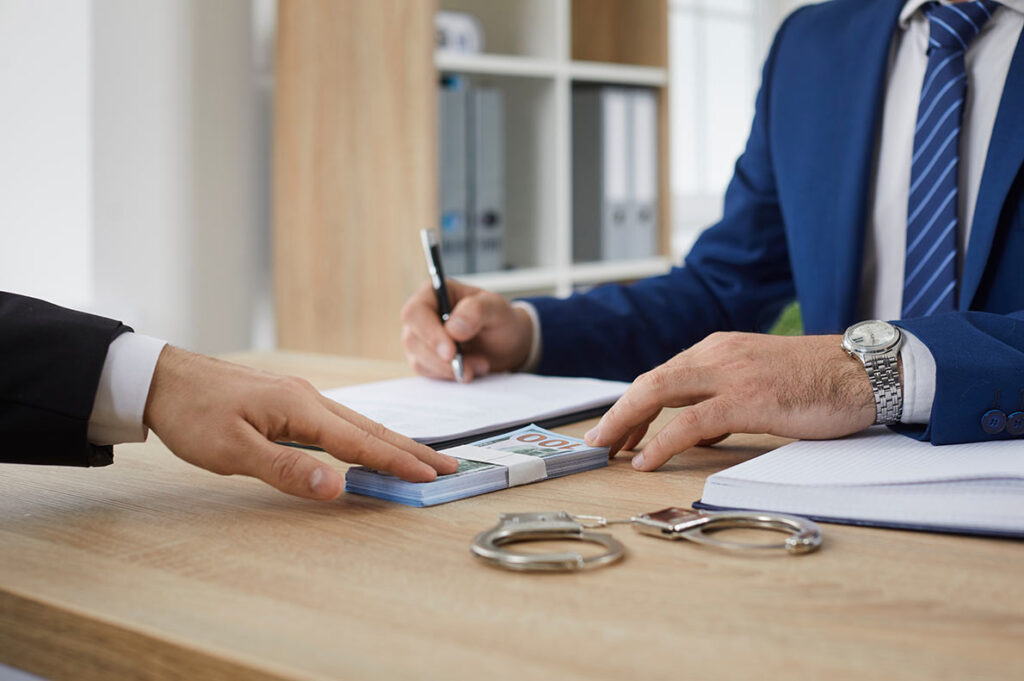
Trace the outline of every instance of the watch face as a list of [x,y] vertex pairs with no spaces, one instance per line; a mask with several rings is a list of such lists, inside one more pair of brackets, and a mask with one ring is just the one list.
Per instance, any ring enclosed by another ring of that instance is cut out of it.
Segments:
[[886,322],[875,320],[871,320],[857,324],[847,332],[850,343],[858,349],[868,351],[884,349],[893,344],[898,339],[898,331],[894,326]]

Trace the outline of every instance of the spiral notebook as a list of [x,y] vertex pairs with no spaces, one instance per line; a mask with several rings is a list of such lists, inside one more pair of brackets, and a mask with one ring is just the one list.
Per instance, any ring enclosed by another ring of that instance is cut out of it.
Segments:
[[797,441],[708,477],[701,501],[694,506],[709,509],[750,509],[791,513],[827,522],[940,532],[1024,538],[1024,440],[1010,440],[939,446],[919,442],[879,426],[843,439],[827,441]]

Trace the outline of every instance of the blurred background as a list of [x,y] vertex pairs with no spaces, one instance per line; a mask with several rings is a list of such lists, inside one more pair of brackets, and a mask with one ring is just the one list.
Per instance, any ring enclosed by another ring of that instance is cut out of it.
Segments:
[[[441,0],[339,0],[335,3],[260,0],[0,0],[0,287],[124,320],[138,330],[205,353],[280,347],[393,357],[397,348],[397,304],[424,274],[414,231],[424,226],[440,227],[454,259],[461,233],[477,257],[464,263],[466,279],[511,296],[536,292],[562,295],[606,281],[628,280],[665,271],[720,214],[722,196],[748,132],[763,59],[775,30],[799,0]],[[380,222],[398,221],[413,236],[369,243],[345,230],[378,228],[373,205],[353,206],[341,161],[372,171],[385,154],[397,154],[392,167],[420,169],[430,196],[414,219],[393,214],[394,193],[380,197]],[[643,204],[643,185],[651,188],[649,245],[626,256],[601,236],[601,199],[622,181],[626,207]],[[427,157],[402,160],[409,145],[382,143],[373,136],[425,120]],[[364,109],[381,122],[367,129],[368,150],[355,141],[331,141]],[[387,257],[412,275],[389,275],[386,263],[361,270],[348,256],[362,249],[365,258]],[[378,318],[357,303],[392,278],[399,283],[377,302],[388,309]],[[363,67],[373,70],[377,85],[358,80]],[[617,142],[616,123],[637,128]],[[493,244],[480,235],[487,226],[499,228]],[[304,49],[312,45],[341,45],[340,52]],[[350,332],[317,331],[325,324]],[[393,332],[394,344],[377,342]]]

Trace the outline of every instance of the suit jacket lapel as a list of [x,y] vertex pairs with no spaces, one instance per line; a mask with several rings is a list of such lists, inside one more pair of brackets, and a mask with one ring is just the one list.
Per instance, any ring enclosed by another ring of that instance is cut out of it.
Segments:
[[959,310],[968,310],[981,282],[1004,204],[1012,184],[1024,161],[1024,33],[1022,33],[1006,79],[985,162],[964,265]]

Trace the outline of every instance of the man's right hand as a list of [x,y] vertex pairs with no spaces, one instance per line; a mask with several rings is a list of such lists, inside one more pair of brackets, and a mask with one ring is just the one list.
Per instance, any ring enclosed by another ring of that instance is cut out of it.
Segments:
[[527,312],[511,305],[503,296],[448,279],[446,283],[454,305],[448,323],[441,325],[434,292],[429,283],[420,288],[403,307],[401,317],[403,324],[402,341],[407,360],[417,373],[431,378],[454,379],[451,361],[455,353],[455,342],[459,342],[464,354],[466,381],[492,373],[514,370],[522,366],[528,357],[533,338],[532,320]]
[[398,434],[325,397],[305,380],[270,374],[167,346],[163,349],[155,369],[144,413],[144,423],[155,431],[170,450],[185,461],[219,474],[242,474],[256,477],[287,493],[312,499],[331,500],[343,492],[343,474],[301,450],[277,444],[284,441],[318,446],[339,460],[368,466],[412,482],[426,482],[458,470],[458,461]]

